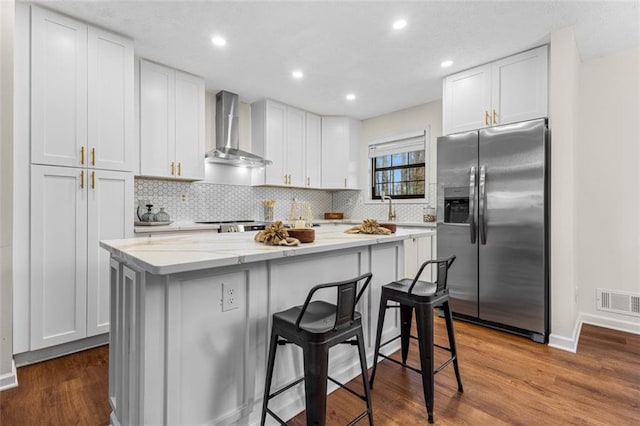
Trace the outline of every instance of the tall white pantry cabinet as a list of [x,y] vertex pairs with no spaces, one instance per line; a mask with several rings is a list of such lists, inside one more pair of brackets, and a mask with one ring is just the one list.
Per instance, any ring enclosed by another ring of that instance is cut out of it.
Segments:
[[33,351],[109,332],[109,255],[98,247],[98,240],[125,238],[133,235],[133,204],[134,135],[133,44],[130,40],[47,10],[31,7],[31,89],[30,112],[31,167],[30,180],[30,250],[29,347],[15,347],[14,352]]

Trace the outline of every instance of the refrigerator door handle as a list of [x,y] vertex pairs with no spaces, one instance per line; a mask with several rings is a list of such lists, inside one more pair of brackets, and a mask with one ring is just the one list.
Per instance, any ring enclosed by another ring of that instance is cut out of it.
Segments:
[[480,169],[479,184],[479,217],[480,239],[480,243],[484,245],[486,244],[486,206],[487,202],[486,197],[486,166],[482,165]]
[[469,215],[468,220],[470,232],[470,243],[475,245],[476,241],[476,233],[475,210],[475,201],[476,195],[475,191],[476,185],[476,170],[475,166],[471,166],[469,174]]

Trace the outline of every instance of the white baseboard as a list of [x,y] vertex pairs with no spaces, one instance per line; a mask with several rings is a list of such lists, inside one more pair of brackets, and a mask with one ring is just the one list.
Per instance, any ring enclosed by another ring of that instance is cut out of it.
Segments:
[[635,321],[635,322],[612,318],[607,316],[602,316],[593,314],[581,313],[579,317],[581,322],[588,324],[620,331],[640,335],[640,321]]
[[640,323],[598,315],[580,312],[578,316],[573,332],[571,336],[564,336],[551,334],[549,337],[549,346],[574,353],[576,353],[581,330],[583,324],[588,324],[596,326],[620,331],[640,335]]
[[578,341],[582,325],[582,323],[579,316],[577,321],[572,332],[572,336],[564,336],[551,333],[549,337],[549,341],[548,345],[551,347],[574,353],[576,353]]
[[15,363],[12,359],[12,369],[11,373],[7,373],[0,376],[0,392],[8,389],[13,388],[18,386],[18,381],[16,367]]

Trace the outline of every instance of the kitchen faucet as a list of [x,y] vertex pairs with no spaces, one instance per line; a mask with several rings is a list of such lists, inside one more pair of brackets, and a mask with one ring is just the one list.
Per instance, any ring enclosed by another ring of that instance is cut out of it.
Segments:
[[384,193],[383,191],[381,194],[381,200],[384,204],[384,202],[387,198],[389,202],[388,215],[388,220],[395,220],[396,216],[395,212],[392,206],[392,198]]

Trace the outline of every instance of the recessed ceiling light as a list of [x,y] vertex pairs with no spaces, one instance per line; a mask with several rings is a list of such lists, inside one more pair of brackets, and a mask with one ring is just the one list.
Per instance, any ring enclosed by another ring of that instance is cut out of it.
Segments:
[[451,60],[446,60],[441,63],[441,67],[445,68],[450,67],[453,63],[453,61]]
[[304,77],[304,73],[300,70],[294,70],[292,73],[292,77],[296,79],[300,79]]
[[350,101],[352,101],[356,99],[356,95],[352,93],[350,93],[346,95],[346,99]]
[[407,21],[403,19],[399,19],[395,21],[394,21],[392,25],[393,29],[398,30],[405,28],[407,24]]
[[221,47],[226,45],[227,44],[226,39],[225,40],[222,36],[216,35],[217,36],[212,36],[211,41],[215,46]]

